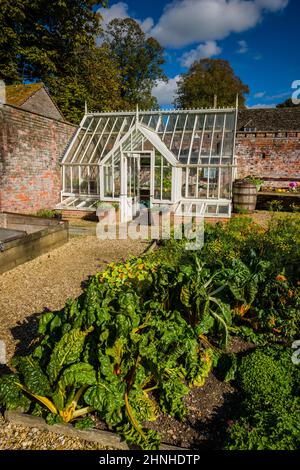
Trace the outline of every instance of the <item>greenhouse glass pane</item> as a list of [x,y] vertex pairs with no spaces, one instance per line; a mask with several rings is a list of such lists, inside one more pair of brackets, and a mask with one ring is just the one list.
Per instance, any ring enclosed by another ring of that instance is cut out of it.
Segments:
[[197,168],[189,168],[188,173],[189,171],[188,184],[188,197],[192,198],[196,198],[197,196]]
[[208,181],[209,187],[209,198],[217,198],[218,196],[218,181],[219,169],[217,168],[211,168],[207,170],[207,172],[209,177]]
[[172,177],[172,168],[168,163],[166,167],[165,165],[163,168],[163,189],[162,200],[171,200]]
[[201,158],[203,156],[209,156],[210,154],[211,144],[211,140],[212,134],[205,131],[202,144],[201,154]]
[[182,170],[181,187],[181,193],[182,197],[185,197],[186,189],[186,174],[187,168],[183,168]]
[[177,116],[176,114],[172,114],[171,116],[170,114],[170,117],[167,127],[166,131],[167,133],[172,132],[174,131],[176,122],[177,120]]
[[212,131],[213,129],[214,124],[215,114],[208,114],[207,117],[205,129],[207,131]]
[[68,193],[72,192],[71,191],[71,167],[69,166],[65,166],[64,169],[64,191]]
[[114,196],[115,198],[120,197],[121,187],[121,178],[120,169],[120,165],[115,165],[114,168]]
[[77,166],[72,166],[72,184],[74,194],[79,192],[79,167]]
[[171,150],[175,156],[176,157],[178,157],[179,152],[181,143],[182,135],[182,133],[180,132],[176,132],[174,136],[173,142],[172,145]]
[[225,114],[217,114],[216,116],[215,131],[221,132],[222,131],[223,131],[224,122]]
[[99,167],[97,166],[92,166],[90,167],[89,186],[89,193],[95,195],[95,194],[99,194]]
[[155,166],[154,185],[154,199],[161,200],[161,166]]
[[226,132],[224,137],[223,150],[223,155],[226,156],[231,156],[233,152],[233,147],[234,137],[232,132]]
[[220,171],[221,172],[220,179],[220,197],[226,199],[230,199],[231,197],[232,176],[232,169],[230,168],[221,168]]
[[80,169],[80,193],[84,194],[88,194],[89,184],[89,167],[85,166],[81,166]]
[[110,166],[104,166],[104,172],[103,170],[104,178],[104,196],[107,197],[112,197],[113,193],[113,184],[112,171],[112,167]]
[[207,196],[207,182],[208,172],[206,171],[207,169],[202,168],[198,168],[198,197],[201,198],[206,198]]
[[196,127],[196,131],[202,131],[204,127],[205,120],[205,116],[207,115],[203,114],[200,114],[202,115],[197,115],[198,117]]
[[235,114],[231,113],[228,113],[226,116],[226,130],[230,131],[234,131],[235,125]]

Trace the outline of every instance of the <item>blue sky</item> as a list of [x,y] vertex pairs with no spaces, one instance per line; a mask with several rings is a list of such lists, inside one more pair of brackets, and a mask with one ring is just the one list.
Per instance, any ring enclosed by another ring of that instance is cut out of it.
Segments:
[[181,73],[186,72],[193,60],[205,57],[221,58],[229,60],[236,73],[251,89],[247,102],[248,107],[272,107],[290,97],[293,91],[291,87],[293,81],[300,80],[299,30],[300,4],[299,0],[156,0],[149,1],[137,0],[116,1],[110,0],[108,9],[102,10],[105,23],[115,17],[131,17],[139,21],[145,32],[157,38],[165,48],[166,63],[164,68],[169,80],[168,84],[160,83],[154,91],[162,107],[171,105],[176,87],[176,81]]

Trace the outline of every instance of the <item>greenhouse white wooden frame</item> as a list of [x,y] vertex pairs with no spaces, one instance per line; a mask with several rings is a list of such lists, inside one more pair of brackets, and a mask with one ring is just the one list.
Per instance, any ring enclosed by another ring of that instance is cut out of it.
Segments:
[[166,110],[131,112],[86,113],[68,147],[62,159],[62,181],[61,202],[57,207],[61,209],[93,210],[100,201],[120,204],[121,222],[132,220],[139,210],[141,201],[151,208],[163,204],[179,215],[202,215],[212,217],[231,217],[232,185],[236,172],[235,142],[238,105],[236,108],[187,110]]

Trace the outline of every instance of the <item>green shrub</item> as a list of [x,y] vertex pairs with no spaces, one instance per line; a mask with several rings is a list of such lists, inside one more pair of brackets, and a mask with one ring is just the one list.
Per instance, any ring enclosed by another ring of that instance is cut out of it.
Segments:
[[299,397],[300,375],[300,366],[294,365],[291,359],[292,352],[291,348],[277,347],[258,348],[240,359],[237,369],[236,378],[236,383],[242,395],[238,419],[229,426],[228,437],[225,448],[231,450],[294,450],[299,449],[300,441],[300,401]]
[[36,214],[37,216],[43,218],[53,218],[55,216],[56,212],[55,210],[45,209],[41,209],[36,212]]
[[239,387],[248,399],[258,405],[273,405],[287,399],[291,396],[293,388],[293,375],[291,369],[294,367],[291,360],[291,354],[289,351],[289,359],[291,366],[287,368],[286,360],[272,348],[259,348],[244,357],[243,357],[237,371],[237,382]]
[[299,402],[293,405],[290,401],[289,403],[291,407],[283,410],[280,414],[273,410],[268,412],[261,410],[254,416],[250,418],[242,418],[231,426],[230,431],[230,439],[225,448],[229,450],[299,450],[300,446],[300,424],[299,415],[300,411]]
[[283,205],[282,201],[276,199],[271,201],[270,201],[266,204],[269,211],[275,212],[279,212],[282,211],[284,206]]

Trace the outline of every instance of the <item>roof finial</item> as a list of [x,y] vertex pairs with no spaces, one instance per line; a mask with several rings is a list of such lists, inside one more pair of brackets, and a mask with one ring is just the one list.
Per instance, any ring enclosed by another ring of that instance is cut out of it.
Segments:
[[88,110],[87,101],[85,101],[85,114],[88,114]]
[[214,98],[214,109],[218,108],[217,107],[217,96],[215,93]]

